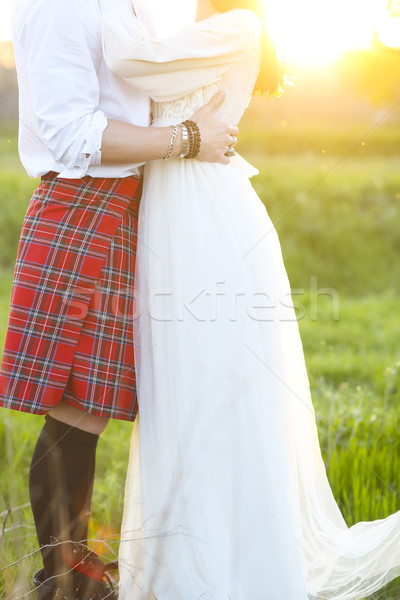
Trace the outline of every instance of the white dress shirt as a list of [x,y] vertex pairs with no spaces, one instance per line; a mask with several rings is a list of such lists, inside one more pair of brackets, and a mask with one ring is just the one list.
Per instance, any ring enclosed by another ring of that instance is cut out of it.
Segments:
[[19,150],[22,163],[30,176],[38,177],[50,171],[54,171],[67,178],[79,178],[85,176],[119,178],[140,173],[140,164],[101,164],[101,142],[108,118],[117,119],[134,125],[149,126],[149,99],[146,93],[135,88],[109,69],[102,55],[102,17],[98,0],[15,0],[13,30],[13,36],[19,87],[19,111],[20,115]]

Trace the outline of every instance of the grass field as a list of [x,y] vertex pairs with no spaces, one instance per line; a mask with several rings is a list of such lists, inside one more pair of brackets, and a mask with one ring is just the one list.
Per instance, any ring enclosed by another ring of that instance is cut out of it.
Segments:
[[[255,131],[250,119],[244,128],[241,144],[243,155],[260,168],[261,173],[254,181],[254,186],[265,204],[279,232],[296,305],[317,416],[321,445],[333,491],[348,523],[379,518],[400,509],[400,439],[399,435],[400,365],[400,176],[400,132],[383,130],[376,134],[376,143],[341,158],[361,132],[353,130],[324,132],[296,129],[283,140],[278,130]],[[0,520],[0,597],[16,599],[29,591],[31,573],[40,563],[38,555],[22,558],[36,550],[34,528],[28,503],[27,474],[31,455],[42,419],[3,410],[0,415],[0,454],[2,458]],[[93,539],[108,543],[96,543],[96,550],[116,553],[131,425],[113,421],[100,441],[91,533]],[[29,195],[35,184],[24,175],[15,156],[15,129],[9,127],[0,143],[0,240],[2,244],[0,290],[0,336],[4,336],[7,319],[13,260],[18,232]],[[397,600],[400,596],[399,584],[394,582],[373,598],[381,600]],[[16,566],[5,568],[8,564],[20,560]]]

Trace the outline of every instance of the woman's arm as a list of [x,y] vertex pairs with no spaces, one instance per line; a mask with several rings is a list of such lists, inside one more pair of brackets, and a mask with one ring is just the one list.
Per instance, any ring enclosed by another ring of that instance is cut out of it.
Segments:
[[248,10],[236,9],[199,22],[170,37],[162,39],[152,39],[145,29],[131,11],[105,14],[103,25],[104,52],[108,66],[136,87],[142,89],[157,101],[165,101],[180,97],[216,80],[246,53],[259,43],[261,32],[261,23],[255,14]]

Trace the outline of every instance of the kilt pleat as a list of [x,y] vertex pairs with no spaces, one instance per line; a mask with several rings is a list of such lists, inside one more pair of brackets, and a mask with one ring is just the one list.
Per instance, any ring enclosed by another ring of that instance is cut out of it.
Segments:
[[134,275],[138,212],[141,190],[140,178],[131,177],[122,179],[102,179],[86,177],[80,180],[69,180],[45,177],[34,193],[23,224],[17,257],[7,333],[0,372],[0,406],[38,414],[46,413],[63,399],[87,412],[103,416],[133,420],[137,412],[133,351],[134,323]]

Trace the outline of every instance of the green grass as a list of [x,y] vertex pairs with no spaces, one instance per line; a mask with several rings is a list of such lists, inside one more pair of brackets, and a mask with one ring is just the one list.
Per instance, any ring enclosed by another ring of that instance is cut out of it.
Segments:
[[[253,182],[278,229],[294,296],[310,379],[322,450],[333,492],[349,525],[361,520],[377,519],[400,509],[399,403],[400,399],[400,221],[399,132],[387,129],[377,132],[367,147],[360,147],[341,162],[340,157],[358,136],[360,130],[348,129],[344,131],[297,129],[283,134],[279,127],[254,131],[250,120],[241,141],[243,154],[260,169],[261,173]],[[27,477],[30,459],[43,419],[2,410],[0,414],[0,452],[3,459],[0,483],[0,569],[36,550],[35,532],[28,502]],[[117,539],[122,511],[124,479],[129,449],[130,423],[112,422],[101,439],[99,446],[91,534],[93,538],[111,541],[111,551],[117,551]],[[0,240],[2,247],[0,278],[0,346],[5,332],[16,241],[27,202],[35,183],[24,176],[15,154],[15,130],[11,127],[0,140],[0,157],[7,165],[0,170]],[[31,572],[41,563],[37,554],[0,573],[0,597],[13,598],[29,591]],[[377,600],[394,600],[400,597],[399,584],[395,582],[373,597]]]
[[[352,148],[352,155],[358,159],[390,157],[399,152],[399,129],[390,124],[378,126],[370,131],[374,123],[360,124],[353,126],[337,124],[333,126],[323,120],[318,123],[316,119],[308,120],[302,123],[298,121],[274,120],[269,114],[265,115],[260,111],[250,111],[240,126],[241,130],[240,146],[246,154],[256,147],[258,152],[268,155],[274,155],[297,156],[302,153],[340,156]],[[260,122],[263,123],[260,136]]]
[[349,158],[339,165],[335,156],[326,157],[305,155],[299,157],[277,156],[264,157],[257,154],[249,157],[262,172],[254,181],[254,186],[266,205],[280,236],[291,283],[294,288],[309,287],[310,277],[316,277],[319,288],[333,288],[339,292],[354,296],[377,293],[390,289],[400,292],[400,262],[394,259],[400,252],[400,181],[398,168],[400,155],[388,159],[378,158],[359,159]]

